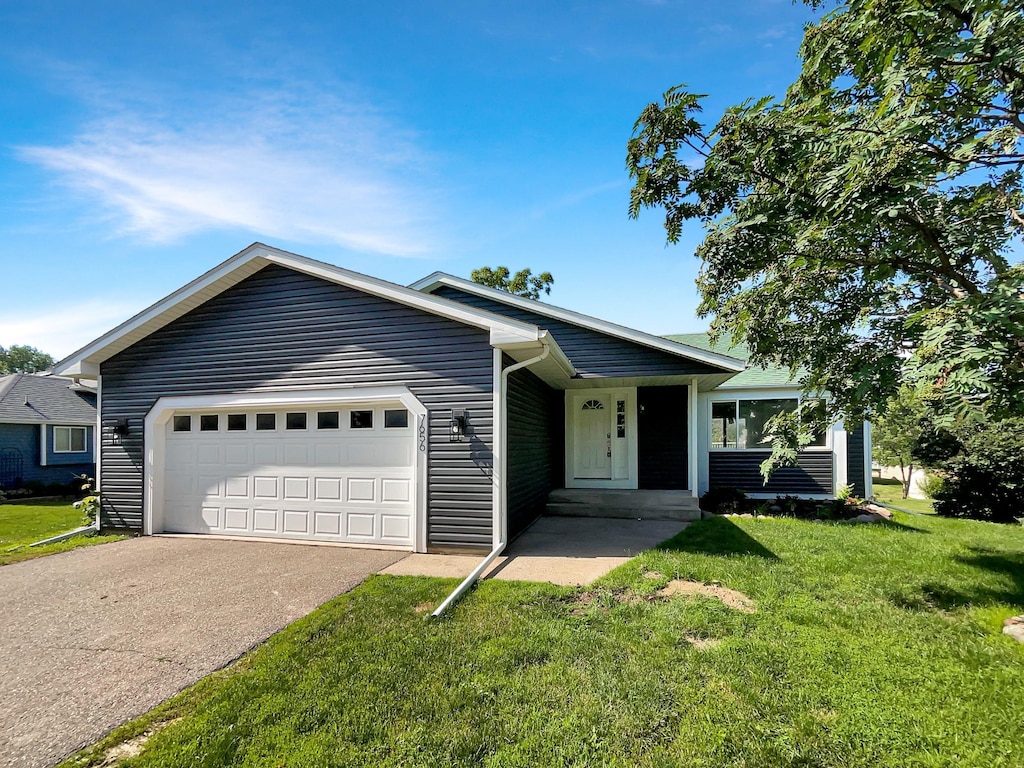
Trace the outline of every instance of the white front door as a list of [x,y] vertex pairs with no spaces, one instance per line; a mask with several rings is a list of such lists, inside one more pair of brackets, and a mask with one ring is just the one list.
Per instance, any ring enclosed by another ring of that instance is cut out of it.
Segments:
[[575,477],[583,479],[612,479],[612,416],[611,397],[606,394],[601,395],[590,395],[576,399],[577,411],[575,415],[574,445],[575,455]]

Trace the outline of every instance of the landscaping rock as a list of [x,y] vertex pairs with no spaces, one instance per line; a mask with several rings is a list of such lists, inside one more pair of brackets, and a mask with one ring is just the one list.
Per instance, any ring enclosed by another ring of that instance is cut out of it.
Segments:
[[867,512],[878,515],[886,519],[891,520],[892,518],[892,511],[882,506],[872,503],[864,503],[862,506]]
[[878,523],[886,519],[879,514],[871,513],[864,513],[852,518],[852,522],[859,523]]
[[1024,614],[1006,619],[1004,623],[1003,633],[1013,638],[1019,642],[1024,643]]

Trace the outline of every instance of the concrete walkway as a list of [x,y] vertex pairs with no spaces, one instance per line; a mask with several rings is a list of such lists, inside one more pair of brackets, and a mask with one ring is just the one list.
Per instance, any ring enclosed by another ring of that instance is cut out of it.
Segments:
[[[587,585],[642,552],[677,534],[687,526],[686,522],[593,518],[543,517],[510,545],[505,556],[500,557],[484,577],[508,580],[544,581],[562,585]],[[382,570],[385,574],[465,578],[481,560],[483,556],[413,554]]]
[[0,568],[0,766],[46,766],[97,740],[118,725],[141,714],[211,672],[221,668],[270,635],[335,596],[356,586],[368,575],[404,557],[406,553],[364,549],[205,539],[147,537],[79,549]]

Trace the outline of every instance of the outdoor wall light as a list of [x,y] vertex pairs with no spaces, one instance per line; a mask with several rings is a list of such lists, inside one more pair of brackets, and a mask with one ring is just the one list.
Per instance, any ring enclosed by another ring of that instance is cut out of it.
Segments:
[[450,442],[463,442],[465,437],[466,429],[466,412],[462,409],[453,409],[451,413],[450,426]]
[[129,434],[129,425],[127,419],[118,419],[114,421],[112,432],[114,442],[118,444]]

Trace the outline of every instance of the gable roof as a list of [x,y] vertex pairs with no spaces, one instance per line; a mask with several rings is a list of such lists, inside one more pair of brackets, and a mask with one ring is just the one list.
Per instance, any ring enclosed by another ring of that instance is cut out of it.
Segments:
[[0,423],[35,423],[94,424],[96,420],[95,393],[75,385],[72,380],[55,376],[17,373],[0,377]]
[[[721,388],[793,387],[798,385],[798,379],[791,376],[788,368],[780,366],[770,366],[764,367],[750,366],[718,387]],[[745,343],[733,345],[722,338],[713,344],[708,333],[669,334],[666,338],[690,346],[694,346],[713,351],[725,351],[746,361],[749,357],[749,350]]]
[[687,359],[700,361],[730,372],[740,372],[746,368],[745,361],[720,351],[681,342],[674,337],[661,337],[633,329],[570,310],[515,295],[442,272],[436,272],[408,286],[428,294],[442,286],[448,286],[540,315],[553,318]]
[[551,357],[567,377],[574,374],[571,364],[548,333],[536,326],[428,294],[259,243],[255,243],[56,364],[53,369],[60,374],[91,378],[99,374],[99,364],[170,323],[270,264],[276,264],[370,294],[489,331],[491,345],[507,350],[515,357],[543,345],[552,349]]

